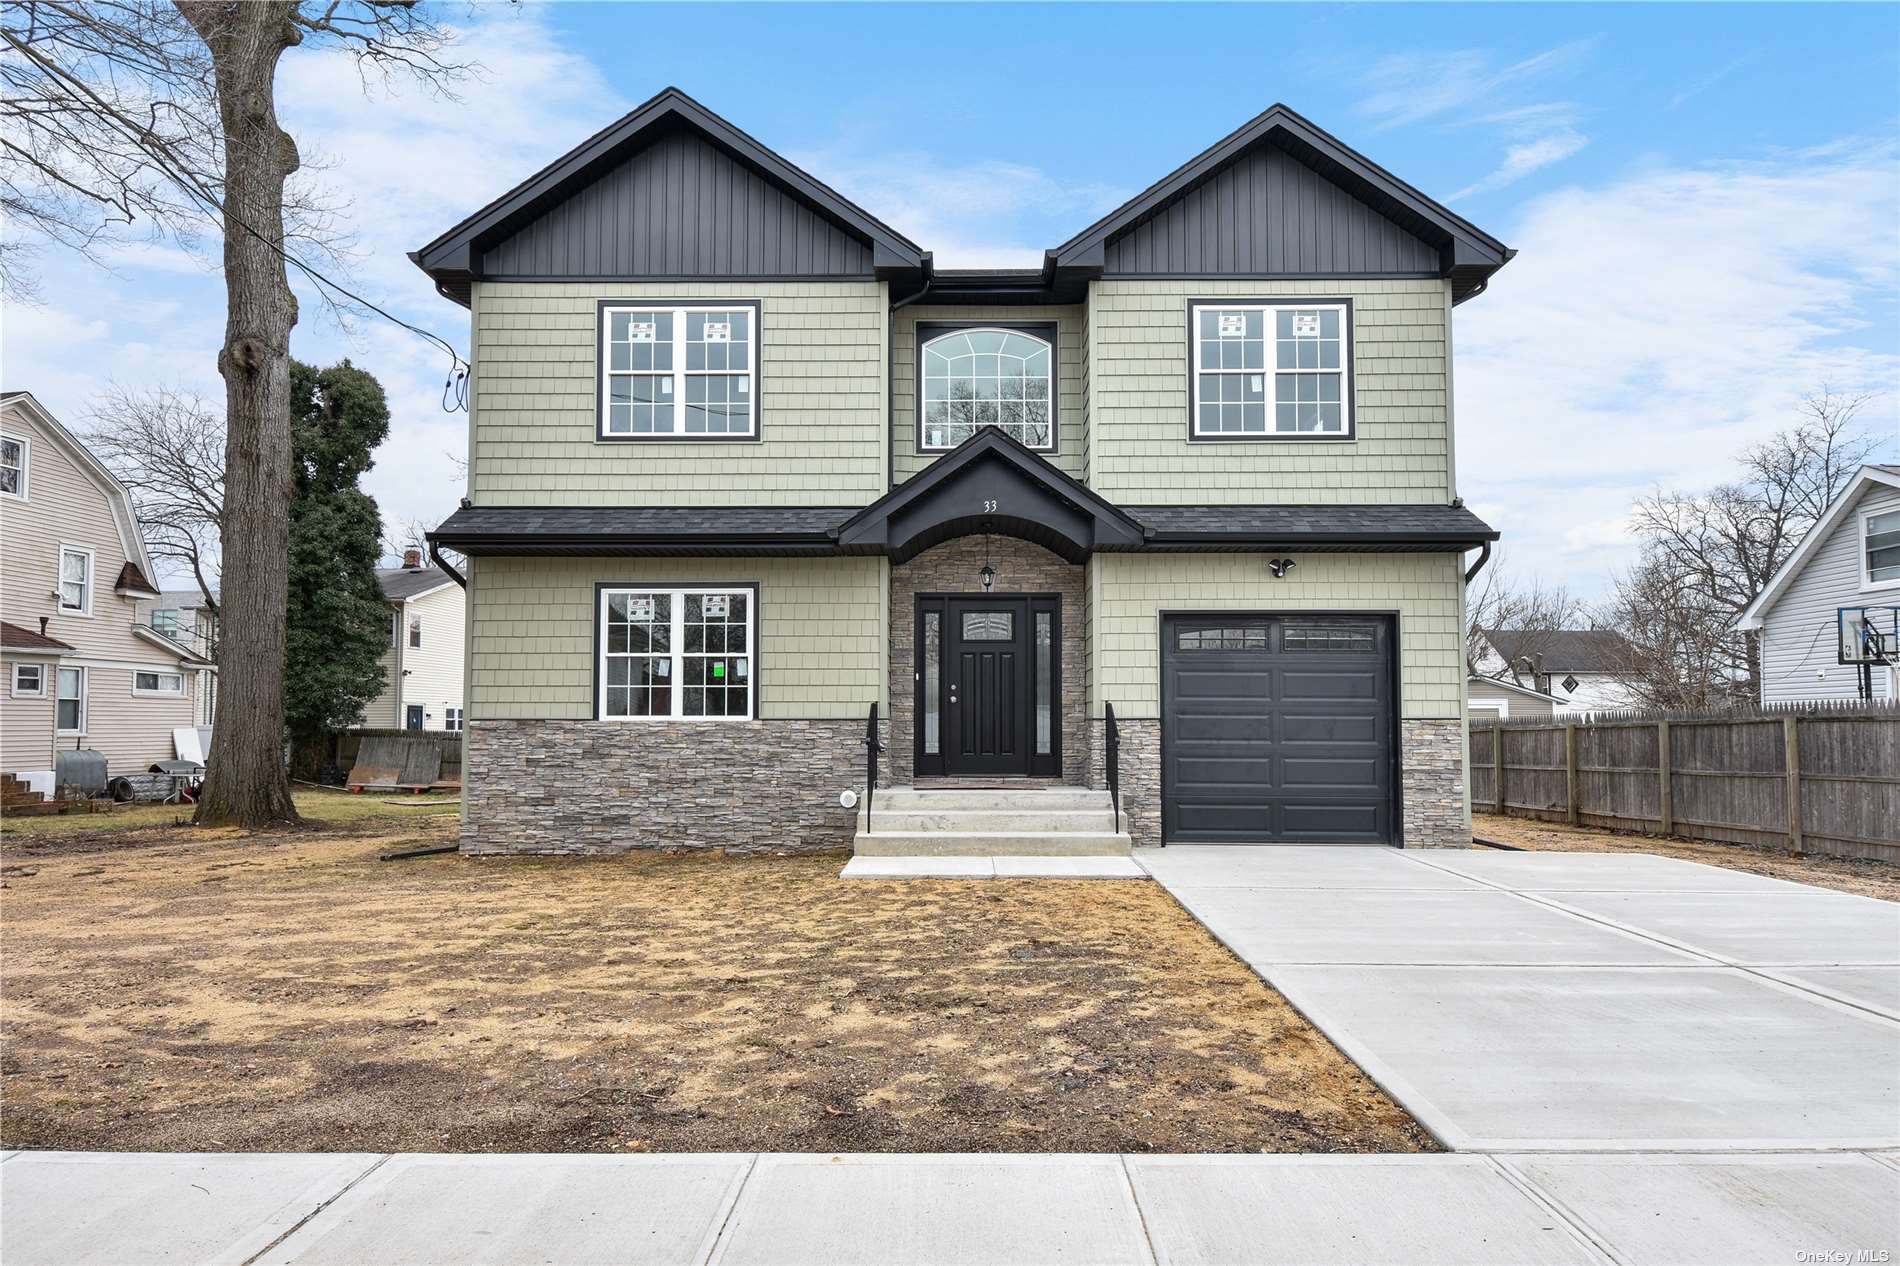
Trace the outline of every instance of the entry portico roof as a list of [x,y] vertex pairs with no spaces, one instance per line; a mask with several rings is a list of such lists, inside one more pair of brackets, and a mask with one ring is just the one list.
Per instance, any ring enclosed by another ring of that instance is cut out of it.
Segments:
[[1239,552],[1285,548],[1322,552],[1458,552],[1497,539],[1498,533],[1460,504],[1215,505],[1118,506],[995,428],[986,428],[868,506],[660,506],[582,507],[463,506],[430,535],[432,543],[472,555],[818,556],[844,554],[886,555],[899,564],[950,538],[987,533],[1027,539],[1076,564],[1101,551]]
[[841,548],[852,552],[873,549],[900,563],[945,540],[985,533],[1011,536],[1037,543],[1073,563],[1080,563],[1098,549],[1138,549],[1147,535],[1139,522],[999,429],[985,426],[943,457],[840,525],[834,533]]

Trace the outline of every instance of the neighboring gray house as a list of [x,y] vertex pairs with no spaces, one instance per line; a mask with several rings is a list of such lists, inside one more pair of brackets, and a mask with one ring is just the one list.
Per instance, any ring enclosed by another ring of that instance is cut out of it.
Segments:
[[[1859,668],[1841,662],[1839,651],[1839,614],[1841,607],[1900,607],[1900,465],[1864,465],[1740,619],[1738,628],[1760,633],[1762,670],[1761,703],[1819,700],[1851,701],[1860,697]],[[1876,699],[1900,698],[1900,667],[1889,664],[1872,669],[1872,694]],[[1884,615],[1885,627],[1893,627],[1891,610]]]
[[[648,847],[1010,850],[1024,841],[968,818],[938,838],[951,813],[1071,824],[1034,844],[1107,850],[1157,842],[1466,844],[1463,555],[1497,536],[1460,501],[1452,463],[1451,344],[1455,305],[1477,296],[1513,252],[1489,234],[1283,106],[1271,108],[1024,269],[940,270],[929,252],[678,91],[667,89],[414,253],[415,261],[472,321],[468,499],[430,538],[467,556],[469,631],[464,846],[469,851],[607,852]],[[884,754],[873,813],[863,813],[872,714]],[[1125,831],[1109,827],[1110,710]]]

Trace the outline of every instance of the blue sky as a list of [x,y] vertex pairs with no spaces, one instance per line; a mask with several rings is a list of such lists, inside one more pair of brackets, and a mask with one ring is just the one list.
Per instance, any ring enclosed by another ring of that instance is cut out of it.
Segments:
[[[642,6],[603,3],[445,9],[482,71],[450,102],[407,91],[365,98],[352,67],[335,56],[293,50],[280,76],[280,110],[355,231],[354,280],[375,299],[465,347],[467,314],[439,299],[403,255],[661,87],[674,83],[932,249],[942,265],[1024,264],[1275,101],[1282,101],[1522,251],[1486,295],[1456,310],[1459,491],[1506,533],[1509,569],[1595,595],[1632,553],[1623,522],[1631,498],[1656,485],[1696,487],[1723,476],[1734,452],[1789,421],[1795,400],[1821,383],[1884,392],[1867,421],[1900,449],[1900,7],[1888,5]],[[205,261],[166,243],[131,240],[115,252],[113,272],[43,254],[43,307],[10,306],[0,338],[4,376],[80,426],[100,381],[165,381],[221,396],[213,361],[222,323],[222,287]],[[439,409],[443,357],[410,336],[375,322],[342,329],[307,298],[292,350],[324,362],[347,354],[382,377],[396,407],[395,431],[368,483],[391,520],[441,519],[462,494],[449,454],[462,451],[466,420]]]

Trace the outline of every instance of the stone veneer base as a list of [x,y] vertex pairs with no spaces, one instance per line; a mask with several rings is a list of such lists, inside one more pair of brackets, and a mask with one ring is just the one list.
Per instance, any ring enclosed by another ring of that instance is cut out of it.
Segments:
[[857,813],[837,803],[843,788],[864,788],[864,721],[841,720],[700,721],[619,723],[563,720],[471,721],[467,735],[466,807],[460,842],[464,853],[607,855],[634,851],[717,850],[740,854],[796,854],[850,849]]
[[[467,736],[466,812],[460,843],[464,853],[605,855],[635,851],[723,850],[740,854],[789,854],[849,850],[857,816],[837,803],[846,786],[862,791],[865,771],[862,722],[845,720],[625,723],[562,721],[471,721]],[[1470,832],[1465,815],[1462,724],[1451,720],[1401,721],[1402,817],[1406,847],[1470,847]],[[1160,722],[1151,719],[1119,719],[1122,824],[1137,847],[1161,844]],[[1087,725],[1088,786],[1106,788],[1104,723],[1097,717]]]

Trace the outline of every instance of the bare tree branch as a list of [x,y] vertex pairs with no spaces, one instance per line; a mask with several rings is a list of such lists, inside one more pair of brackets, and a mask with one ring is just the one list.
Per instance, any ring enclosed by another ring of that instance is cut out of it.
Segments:
[[210,609],[217,613],[218,589],[216,580],[224,512],[224,457],[226,433],[222,411],[194,392],[166,387],[134,389],[112,381],[90,407],[85,442],[129,489],[150,553],[191,570]]
[[1759,696],[1761,666],[1758,635],[1733,627],[1744,610],[1755,600],[1879,444],[1859,428],[1858,418],[1875,395],[1837,392],[1825,384],[1803,401],[1796,424],[1739,456],[1740,478],[1700,493],[1659,490],[1639,500],[1633,512],[1634,529],[1642,542],[1641,563],[1623,579],[1598,617],[1623,633],[1638,652],[1643,703],[1661,707],[1696,707]]

